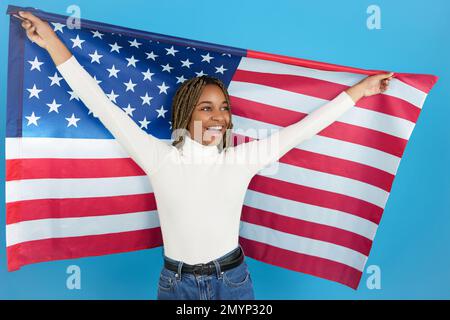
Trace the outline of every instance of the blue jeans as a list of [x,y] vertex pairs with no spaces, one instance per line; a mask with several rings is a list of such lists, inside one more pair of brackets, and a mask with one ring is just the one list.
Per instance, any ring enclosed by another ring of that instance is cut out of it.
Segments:
[[180,273],[183,263],[169,258],[163,254],[165,259],[177,263],[178,267],[178,272],[167,269],[164,265],[161,271],[158,284],[157,299],[160,300],[255,300],[252,281],[245,258],[241,264],[225,271],[222,271],[217,260],[224,258],[239,250],[239,247],[220,257],[214,260],[215,268],[215,272],[210,275],[201,275],[190,273]]

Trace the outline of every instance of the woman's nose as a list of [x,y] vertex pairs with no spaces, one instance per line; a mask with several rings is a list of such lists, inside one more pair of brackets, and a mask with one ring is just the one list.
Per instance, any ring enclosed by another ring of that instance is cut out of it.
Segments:
[[223,120],[224,118],[224,113],[221,111],[216,110],[216,112],[215,110],[211,116],[212,119],[219,120]]

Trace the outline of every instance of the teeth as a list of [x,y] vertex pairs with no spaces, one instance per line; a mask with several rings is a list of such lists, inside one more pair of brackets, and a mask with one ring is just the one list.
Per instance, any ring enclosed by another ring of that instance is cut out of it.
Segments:
[[211,126],[213,127],[209,127],[206,129],[211,130],[222,130],[223,127],[221,126]]

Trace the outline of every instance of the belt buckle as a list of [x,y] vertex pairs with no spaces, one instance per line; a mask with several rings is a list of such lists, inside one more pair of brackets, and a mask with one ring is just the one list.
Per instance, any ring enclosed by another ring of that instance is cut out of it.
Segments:
[[202,275],[204,274],[204,270],[208,270],[209,268],[208,264],[202,263],[198,263],[200,264],[195,264],[193,267],[193,273],[196,275]]

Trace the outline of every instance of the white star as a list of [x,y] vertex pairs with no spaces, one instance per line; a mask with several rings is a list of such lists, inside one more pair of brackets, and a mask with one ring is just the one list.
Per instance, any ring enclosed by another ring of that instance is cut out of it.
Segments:
[[64,77],[59,77],[57,73],[56,71],[54,74],[54,76],[48,76],[48,77],[51,81],[50,87],[51,86],[55,84],[59,86],[60,86],[60,83],[59,83],[63,78]]
[[162,85],[158,86],[157,86],[160,90],[159,94],[161,94],[163,91],[166,95],[167,93],[167,89],[171,87],[165,85],[165,82],[163,82]]
[[134,47],[139,48],[139,45],[143,44],[136,41],[138,40],[134,39],[133,41],[127,41],[129,42],[131,47]]
[[115,76],[114,77],[118,78],[117,75],[117,74],[120,70],[119,69],[115,69],[115,67],[113,64],[112,68],[106,70],[110,71],[109,72],[109,77]]
[[52,25],[53,23],[54,29],[55,32],[60,31],[62,34],[63,32],[63,27],[65,27],[65,25],[64,24],[51,22]]
[[98,80],[97,81],[96,76],[93,77],[94,79],[97,83],[98,84],[99,84],[103,81],[100,80]]
[[94,50],[96,51],[92,54],[89,54],[89,56],[90,56],[92,60],[91,59],[91,63],[96,62],[100,64],[100,58],[104,56],[103,55],[99,55],[97,52],[97,50]]
[[140,60],[135,59],[133,54],[131,57],[132,58],[126,58],[126,59],[128,62],[127,67],[131,65],[134,65],[132,66],[136,67],[136,64],[134,64]]
[[141,121],[138,121],[141,123],[141,127],[139,128],[143,128],[143,126],[146,130],[147,129],[147,125],[152,121],[147,121],[146,117],[143,117],[145,118]]
[[76,118],[74,115],[74,113],[71,114],[73,115],[69,118],[64,118],[69,122],[67,126],[68,127],[72,125],[75,125],[73,126],[77,127],[77,121],[81,120],[79,119],[81,118]]
[[146,53],[147,56],[146,59],[151,59],[154,61],[156,60],[154,59],[160,55],[155,55],[152,50],[151,53]]
[[72,48],[79,47],[81,50],[82,48],[81,44],[86,41],[80,39],[78,33],[77,36],[75,39],[70,39],[73,43],[73,44]]
[[190,62],[188,58],[187,59],[183,61],[184,60],[180,60],[182,63],[182,67],[185,67],[190,68],[190,65],[194,63]]
[[147,79],[150,81],[152,81],[151,76],[155,74],[153,73],[151,73],[149,68],[146,72],[141,72],[144,76],[143,82],[144,81]]
[[209,63],[210,63],[210,60],[215,58],[213,57],[211,57],[208,52],[207,55],[201,55],[203,59],[202,60],[201,62],[205,61]]
[[109,99],[115,103],[117,103],[116,100],[116,98],[120,95],[116,95],[112,89],[110,94],[106,94],[106,97],[107,95]]
[[193,49],[191,50],[196,51],[196,48],[194,47],[188,47],[190,46],[186,47],[186,49]]
[[169,48],[165,48],[165,50],[167,50],[166,56],[167,55],[171,55],[175,56],[175,53],[179,51],[179,50],[174,49],[174,48],[172,45],[171,48],[167,49]]
[[127,107],[128,108],[122,108],[126,113],[128,115],[132,117],[133,116],[132,113],[135,109],[136,108],[132,108],[129,103]]
[[180,83],[182,83],[188,79],[184,78],[183,74],[181,77],[176,77],[177,79],[177,84]]
[[33,96],[38,98],[39,100],[39,93],[44,90],[40,89],[37,89],[35,84],[34,83],[33,88],[29,89],[27,87],[27,89],[30,93],[29,98],[32,98]]
[[124,84],[126,87],[126,92],[130,90],[134,92],[134,88],[137,84],[132,82],[131,79],[131,77],[128,83],[123,82],[125,83]]
[[103,38],[101,37],[105,34],[100,33],[97,29],[96,31],[91,31],[93,34],[93,38],[98,37],[101,39]]
[[77,94],[73,91],[66,91],[70,94],[70,98],[69,101],[73,100],[71,99],[77,99],[75,100],[79,101],[79,98]]
[[214,73],[219,73],[224,74],[224,70],[225,71],[229,69],[225,69],[222,64],[221,67],[217,68],[219,67],[214,67],[218,70]]
[[54,111],[59,114],[58,109],[61,105],[62,104],[57,104],[54,98],[53,101],[53,102],[49,104],[45,104],[51,109],[49,109],[49,113],[53,111]]
[[222,53],[222,56],[228,55],[226,56],[231,57],[231,54],[227,53]]
[[34,57],[36,58],[32,61],[27,61],[31,64],[31,68],[30,71],[31,71],[35,69],[36,69],[40,71],[41,71],[40,67],[43,63],[38,60],[37,56]]
[[37,120],[41,118],[40,117],[36,117],[33,111],[31,116],[26,116],[26,117],[28,121],[27,126],[31,125],[29,124],[33,124],[37,126],[38,126],[37,121]]
[[157,109],[155,110],[158,114],[157,118],[159,118],[161,115],[164,119],[165,117],[165,113],[169,111],[165,109],[164,108],[162,105],[160,109]]
[[139,97],[143,100],[142,105],[146,104],[150,105],[150,100],[154,98],[150,96],[149,97],[147,92],[146,92],[145,96],[143,96]]
[[170,121],[168,122],[170,125],[169,129],[172,129],[172,122]]
[[201,72],[195,72],[197,77],[200,77],[204,75],[208,75],[202,71],[204,70],[201,70]]
[[120,53],[120,51],[119,51],[122,47],[117,44],[117,42],[113,43],[115,44],[110,44],[108,45],[112,47],[111,48],[110,52],[116,51],[116,52]]
[[160,65],[163,67],[162,71],[168,71],[169,73],[172,71],[170,70],[174,68],[170,66],[168,62],[166,65]]

